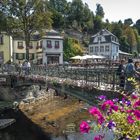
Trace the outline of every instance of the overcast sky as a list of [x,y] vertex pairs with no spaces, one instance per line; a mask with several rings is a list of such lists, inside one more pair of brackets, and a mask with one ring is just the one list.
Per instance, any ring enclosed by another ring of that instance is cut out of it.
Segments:
[[[105,14],[105,18],[103,19],[107,19],[111,22],[112,21],[117,21],[121,20],[124,21],[124,19],[131,18],[132,18],[132,19],[134,23],[139,19],[140,19],[140,0],[82,0],[84,4],[86,2],[89,6],[90,9],[95,13],[96,8],[96,4],[99,3],[103,7]],[[71,1],[73,0],[69,0],[67,1]]]

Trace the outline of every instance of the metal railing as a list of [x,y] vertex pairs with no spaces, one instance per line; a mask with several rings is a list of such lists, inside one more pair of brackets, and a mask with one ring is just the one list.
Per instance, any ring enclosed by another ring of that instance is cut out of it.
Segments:
[[[118,76],[116,74],[116,68],[114,67],[95,67],[97,68],[90,66],[83,66],[79,67],[75,66],[65,66],[61,65],[49,66],[45,67],[45,66],[32,65],[31,69],[30,70],[30,75],[38,75],[47,77],[56,77],[62,79],[70,79],[79,83],[82,85],[89,85],[95,87],[107,89],[112,89],[114,90],[118,86],[119,80]],[[6,72],[10,74],[19,74],[18,70],[15,65],[9,65],[7,70],[4,66],[1,66],[0,72],[2,73]],[[26,73],[22,72],[26,70],[22,69],[22,71],[20,74],[22,73],[23,75]]]

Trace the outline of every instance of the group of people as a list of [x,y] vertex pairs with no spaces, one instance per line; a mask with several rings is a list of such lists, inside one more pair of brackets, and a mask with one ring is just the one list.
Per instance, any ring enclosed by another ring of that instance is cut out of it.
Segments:
[[29,75],[30,74],[31,66],[30,62],[28,61],[24,61],[22,64],[19,60],[18,69],[19,74],[24,73],[22,74]]
[[133,62],[133,60],[132,59],[128,59],[128,61],[129,62],[125,63],[125,60],[121,60],[117,70],[117,74],[119,77],[120,82],[119,84],[120,88],[128,92],[132,93],[134,89],[134,85],[132,81],[129,79],[133,78],[137,81],[138,81],[139,84],[140,80],[140,62],[138,61]]

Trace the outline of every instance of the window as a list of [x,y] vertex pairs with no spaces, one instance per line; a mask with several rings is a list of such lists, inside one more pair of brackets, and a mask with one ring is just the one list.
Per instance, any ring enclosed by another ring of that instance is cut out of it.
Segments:
[[23,42],[18,42],[18,49],[23,49],[24,47],[23,46]]
[[37,42],[36,50],[37,49],[39,49],[39,42]]
[[32,60],[34,59],[34,53],[30,53],[29,55],[29,59]]
[[116,47],[116,52],[120,51],[119,50],[119,47]]
[[101,41],[101,37],[98,37],[98,42]]
[[93,47],[90,47],[90,51],[89,49],[90,53],[93,53]]
[[98,46],[95,46],[95,52],[98,52],[99,50]]
[[55,41],[55,48],[59,48],[59,41]]
[[105,46],[105,52],[109,52],[109,46]]
[[3,41],[4,39],[3,35],[0,35],[0,43],[1,45],[5,43]]
[[47,48],[52,48],[52,45],[50,40],[48,40],[47,43]]
[[23,60],[25,58],[25,54],[23,53],[16,53],[16,59],[21,60]]
[[104,52],[104,46],[100,46],[100,52]]

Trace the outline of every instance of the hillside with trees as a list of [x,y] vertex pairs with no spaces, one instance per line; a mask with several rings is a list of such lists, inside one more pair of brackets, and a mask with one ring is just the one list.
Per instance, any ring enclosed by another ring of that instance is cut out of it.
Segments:
[[[102,6],[98,3],[95,5],[96,9],[95,14],[89,7],[87,3],[83,3],[82,0],[72,0],[72,2],[68,2],[67,0],[30,0],[32,1],[26,0],[4,0],[0,2],[0,31],[5,31],[11,34],[17,34],[17,32],[22,32],[26,40],[26,45],[28,46],[30,39],[31,34],[37,30],[43,35],[43,30],[41,29],[46,29],[53,28],[61,32],[65,33],[69,29],[82,33],[82,38],[76,38],[74,35],[74,40],[78,40],[82,46],[87,47],[90,36],[96,33],[104,28],[108,30],[117,36],[119,40],[120,46],[120,50],[130,53],[134,53],[136,56],[140,51],[140,19],[137,20],[136,23],[133,23],[132,19],[128,17],[123,21],[111,22],[107,19],[103,21],[105,13]],[[68,50],[65,48],[69,48],[69,43],[72,44],[68,36],[66,34],[64,44],[64,56],[70,52],[70,56],[73,56],[73,47]],[[81,54],[82,51],[77,47],[75,49],[77,53]],[[78,46],[76,44],[70,46]],[[17,29],[16,31],[15,33],[15,29]]]

